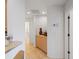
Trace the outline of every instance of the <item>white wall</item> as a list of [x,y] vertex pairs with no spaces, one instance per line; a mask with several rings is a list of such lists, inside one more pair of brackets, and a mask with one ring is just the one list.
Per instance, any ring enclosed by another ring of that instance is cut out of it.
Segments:
[[[61,6],[51,6],[53,7],[49,7],[48,10],[48,19],[47,24],[48,22],[47,27],[47,31],[48,35],[47,40],[47,52],[49,57],[54,58],[64,58],[64,45],[63,32],[63,19],[64,21],[63,16],[63,7]],[[56,24],[56,26],[52,25],[55,24]]]
[[[8,9],[7,7],[8,11],[8,14],[7,12],[8,16],[8,20],[7,18],[8,22],[7,25],[8,23],[8,35],[12,35],[13,36],[13,40],[15,40],[16,42],[16,40],[20,41],[24,43],[25,35],[25,7],[24,3],[25,5],[25,0],[8,0]],[[23,45],[23,47],[24,47],[24,46]]]
[[65,59],[68,59],[68,52],[67,54],[68,48],[68,35],[67,37],[68,31],[68,21],[67,17],[70,16],[70,59],[73,59],[73,0],[68,0],[65,5]]

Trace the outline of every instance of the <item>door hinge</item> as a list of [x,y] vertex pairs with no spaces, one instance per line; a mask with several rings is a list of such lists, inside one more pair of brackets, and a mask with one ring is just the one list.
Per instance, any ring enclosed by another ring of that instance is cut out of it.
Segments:
[[67,35],[70,36],[70,34]]
[[68,54],[70,54],[70,51],[68,51]]
[[70,19],[70,16],[68,16],[68,19]]

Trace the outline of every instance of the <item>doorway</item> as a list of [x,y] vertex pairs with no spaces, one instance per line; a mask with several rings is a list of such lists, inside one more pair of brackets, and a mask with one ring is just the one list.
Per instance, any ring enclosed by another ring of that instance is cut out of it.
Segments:
[[26,43],[29,43],[30,42],[29,35],[29,22],[25,22],[25,31]]

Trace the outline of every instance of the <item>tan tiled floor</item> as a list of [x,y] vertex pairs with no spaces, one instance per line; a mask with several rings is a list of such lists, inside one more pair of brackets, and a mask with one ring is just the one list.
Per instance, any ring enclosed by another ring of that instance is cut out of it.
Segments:
[[46,54],[41,51],[40,49],[33,47],[34,46],[30,43],[27,44],[26,55],[27,57],[25,58],[30,59],[51,59],[49,58],[48,58]]

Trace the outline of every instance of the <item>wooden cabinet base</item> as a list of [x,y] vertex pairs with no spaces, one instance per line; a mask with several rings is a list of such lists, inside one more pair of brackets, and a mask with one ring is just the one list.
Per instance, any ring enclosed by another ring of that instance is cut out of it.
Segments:
[[35,47],[39,49],[47,55],[47,51],[45,51],[39,48],[39,47]]
[[38,35],[36,38],[36,47],[37,47],[43,51],[43,52],[47,53],[47,37],[42,35]]

